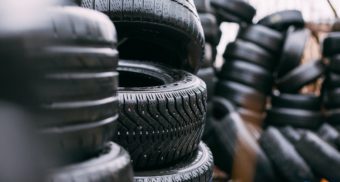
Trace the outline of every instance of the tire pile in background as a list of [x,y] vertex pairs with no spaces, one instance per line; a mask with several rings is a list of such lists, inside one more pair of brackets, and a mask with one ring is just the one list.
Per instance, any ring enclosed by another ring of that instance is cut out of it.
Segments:
[[[229,179],[239,181],[319,181],[323,179],[331,181],[340,181],[339,176],[336,171],[340,169],[339,147],[340,137],[338,128],[337,94],[338,80],[337,76],[338,44],[339,33],[330,33],[322,43],[323,57],[302,64],[306,45],[312,34],[304,25],[304,21],[301,13],[295,10],[288,10],[275,13],[267,16],[255,23],[252,20],[255,14],[255,9],[243,1],[211,0],[210,4],[219,22],[227,22],[238,23],[240,27],[236,40],[228,44],[223,56],[225,61],[221,69],[217,74],[218,78],[211,104],[212,113],[207,119],[206,129],[203,139],[211,149],[214,156],[215,165],[229,175]],[[302,92],[303,87],[324,80],[322,89],[314,93],[308,93]]]

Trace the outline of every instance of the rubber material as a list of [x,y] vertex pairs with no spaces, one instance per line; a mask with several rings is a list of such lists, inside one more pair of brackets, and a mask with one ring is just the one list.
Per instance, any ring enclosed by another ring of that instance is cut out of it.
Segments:
[[237,106],[239,106],[255,111],[260,111],[258,112],[264,111],[265,107],[266,97],[267,96],[263,94],[250,87],[243,85],[239,83],[228,81],[220,81],[217,83],[216,90],[216,95],[223,97],[229,100]]
[[202,27],[194,4],[192,0],[188,1],[178,0],[137,0],[133,1],[127,0],[82,0],[82,6],[88,8],[97,10],[103,12],[109,16],[117,28],[118,36],[120,42],[118,48],[121,59],[136,60],[147,60],[157,62],[162,62],[163,64],[187,70],[196,74],[202,61],[204,52],[204,36]]
[[100,155],[79,163],[74,164],[58,169],[52,171],[47,181],[50,182],[63,182],[86,181],[98,182],[107,181],[133,182],[133,174],[132,167],[130,163],[130,158],[127,152],[123,148],[111,142],[106,144],[103,150]]
[[340,88],[336,88],[334,89],[328,89],[328,90],[324,92],[324,104],[325,108],[330,109],[336,109],[340,107],[340,101],[339,97],[340,93]]
[[216,57],[216,54],[214,53],[216,50],[216,48],[211,45],[212,44],[206,43],[205,46],[205,51],[204,60],[202,64],[200,69],[212,67]]
[[338,109],[330,109],[325,112],[326,121],[331,124],[331,125],[336,126],[340,125],[339,116],[340,118],[340,110]]
[[211,100],[214,95],[215,91],[215,85],[217,81],[217,79],[215,75],[215,70],[211,67],[209,68],[203,68],[198,71],[197,76],[203,80],[206,84],[208,97],[208,101]]
[[259,141],[262,148],[270,159],[277,170],[284,179],[288,181],[294,181],[298,182],[303,181],[314,181],[315,178],[310,168],[303,159],[294,148],[294,146],[287,140],[284,137],[279,131],[278,129],[272,127],[268,127],[263,133]]
[[267,69],[268,70],[273,70],[275,64],[275,60],[274,58],[269,52],[255,44],[241,40],[237,39],[236,41],[231,43],[227,45],[226,50],[223,56],[227,61],[230,59],[237,59],[246,61],[263,67]]
[[180,162],[170,167],[167,167],[162,169],[158,169],[150,171],[140,171],[135,173],[134,181],[137,182],[161,181],[165,181],[188,182],[199,182],[212,181],[213,163],[213,158],[210,150],[205,144],[201,142],[197,151]]
[[277,76],[275,77],[280,78],[284,76],[289,72],[295,68],[300,64],[308,38],[311,34],[309,30],[307,29],[298,29],[290,28],[287,33],[286,38],[278,65],[276,71]]
[[340,154],[337,150],[317,136],[316,134],[307,131],[300,140],[295,146],[297,150],[300,154],[305,160],[312,169],[314,171],[321,176],[331,181],[340,181],[340,175],[337,170],[340,169]]
[[121,145],[130,153],[133,163],[134,169],[152,169],[161,167],[178,162],[185,156],[196,150],[199,144],[203,132],[206,113],[207,92],[205,83],[196,76],[184,71],[171,69],[150,63],[135,61],[120,60],[118,70],[120,74],[119,101],[120,116],[117,123],[117,131],[114,137],[114,141]]
[[321,98],[318,96],[310,94],[288,94],[284,93],[274,92],[272,95],[271,99],[272,107],[283,108],[299,109],[315,111],[319,111],[321,107]]
[[249,4],[243,1],[231,0],[225,1],[227,0],[211,0],[211,6],[215,9],[215,13],[219,16],[221,20],[229,22],[243,23],[241,22],[251,23],[254,16],[255,16],[256,12],[255,8],[253,7]]
[[207,13],[211,12],[210,1],[211,0],[194,0],[194,3],[196,8],[199,14],[200,13]]
[[322,114],[319,112],[315,112],[304,110],[293,109],[281,108],[273,108],[267,111],[267,115],[266,122],[269,124],[277,126],[292,126],[297,128],[301,128],[316,129],[321,123],[323,119]]
[[212,131],[206,141],[213,153],[216,165],[228,174],[233,174],[233,180],[248,181],[275,181],[275,176],[269,160],[261,149],[256,140],[249,131],[246,126],[242,121],[240,117],[236,112],[234,106],[227,100],[219,97],[215,97],[213,102],[214,106],[214,112],[212,120],[211,118]]
[[224,63],[224,64],[219,74],[220,79],[233,81],[236,82],[247,85],[248,86],[254,88],[259,91],[263,93],[268,93],[272,86],[272,74],[268,71],[261,67],[241,60],[229,60]]
[[276,31],[261,25],[250,25],[248,26],[240,29],[240,30],[237,36],[240,39],[251,42],[258,45],[267,50],[275,54],[281,52],[282,47],[283,45],[283,41],[284,37],[283,37],[282,33]]
[[[340,87],[340,75],[339,73],[331,72],[333,71],[328,71],[326,75],[326,80],[325,82],[327,89],[334,89]],[[332,70],[332,65],[328,66],[329,69],[331,67]]]
[[325,57],[329,57],[333,56],[337,54],[339,54],[340,44],[339,45],[340,36],[340,32],[332,32],[327,35],[328,36],[324,39],[323,46],[323,54]]
[[287,126],[285,127],[280,129],[280,131],[285,138],[287,138],[291,143],[295,145],[297,141],[298,142],[301,139],[302,135],[301,133],[292,127],[291,126]]
[[222,33],[219,26],[217,21],[214,15],[206,13],[207,14],[199,14],[200,19],[204,32],[205,37],[205,41],[208,43],[210,43],[214,46],[216,46],[219,44]]
[[297,28],[301,28],[305,25],[303,17],[301,12],[297,10],[283,10],[285,11],[280,11],[269,15],[265,17],[258,21],[258,24],[266,26],[274,29],[280,31],[284,31],[288,29],[288,27],[293,26]]
[[340,147],[340,134],[336,129],[329,125],[330,124],[324,123],[319,129],[317,133],[319,137],[331,145],[339,149]]
[[338,73],[339,75],[340,71],[340,54],[335,54],[337,55],[332,56],[330,59],[329,69],[334,72]]
[[307,63],[300,66],[294,69],[281,78],[276,81],[278,89],[283,92],[294,93],[298,92],[302,87],[310,83],[311,83],[317,79],[323,74],[325,70],[325,66],[322,61],[312,61],[314,62]]

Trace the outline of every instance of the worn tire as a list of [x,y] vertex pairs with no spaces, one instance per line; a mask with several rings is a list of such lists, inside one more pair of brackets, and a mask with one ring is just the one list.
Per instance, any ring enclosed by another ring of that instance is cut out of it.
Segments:
[[223,56],[227,61],[230,59],[237,59],[247,61],[247,62],[261,66],[270,71],[272,71],[276,65],[276,61],[273,55],[261,47],[253,43],[237,39],[236,41],[231,43],[227,45],[225,52]]
[[205,83],[207,88],[208,100],[211,100],[214,95],[215,91],[215,85],[217,81],[217,79],[215,75],[215,70],[211,67],[209,68],[203,68],[198,71],[197,76],[202,79]]
[[275,181],[275,175],[269,160],[258,144],[256,140],[250,132],[230,102],[222,97],[215,97],[213,101],[213,116],[210,120],[210,132],[205,136],[205,141],[212,151],[215,161],[215,165],[228,174],[233,174],[235,175],[233,180],[250,181]]
[[206,13],[207,14],[199,14],[200,19],[204,32],[205,37],[205,41],[212,44],[213,46],[217,46],[219,44],[222,33],[219,26],[217,21],[214,15]]
[[284,38],[282,34],[282,33],[276,31],[261,25],[250,25],[246,27],[241,27],[241,28],[237,36],[239,39],[243,39],[243,40],[252,42],[264,48],[272,53],[277,54],[281,52],[282,47]]
[[314,181],[315,179],[314,175],[309,167],[303,159],[294,148],[294,146],[280,133],[278,129],[272,127],[268,127],[263,133],[259,141],[262,148],[270,159],[277,170],[284,179],[288,181],[293,181],[297,182],[304,181]]
[[340,181],[340,175],[337,170],[340,169],[340,154],[337,150],[317,136],[317,135],[311,132],[307,131],[302,137],[296,144],[295,147],[302,157],[304,158],[307,163],[316,173],[330,181]]
[[211,12],[210,1],[211,0],[194,0],[194,3],[199,14],[200,13],[207,13]]
[[133,61],[125,61],[121,60],[119,64],[118,70],[120,74],[119,100],[120,106],[120,116],[117,123],[117,131],[114,137],[114,141],[118,143],[128,150],[131,156],[133,163],[135,169],[139,169],[158,168],[170,163],[178,162],[181,158],[196,150],[200,141],[204,126],[204,119],[206,115],[206,105],[207,97],[206,86],[204,82],[196,76],[184,71],[174,70],[161,66]]
[[301,28],[305,25],[303,17],[301,12],[297,10],[283,10],[285,11],[280,11],[269,15],[265,17],[258,21],[258,24],[266,26],[274,29],[279,31],[283,31],[287,30],[289,26],[293,26],[297,28]]
[[189,182],[205,182],[212,181],[213,163],[213,157],[209,148],[205,144],[201,142],[198,149],[192,154],[185,159],[178,163],[170,167],[148,171],[144,171],[136,172],[134,179],[135,182],[163,181]]
[[130,158],[127,152],[122,148],[116,144],[111,142],[106,144],[99,156],[94,157],[82,162],[81,162],[53,170],[50,175],[46,181],[51,182],[77,182],[84,181],[99,182],[106,181],[133,182],[133,174],[132,167],[130,163]]
[[202,27],[194,4],[192,0],[188,1],[178,0],[137,0],[133,1],[111,0],[82,0],[82,6],[88,8],[97,10],[103,12],[109,16],[116,26],[120,43],[118,47],[120,58],[132,60],[148,60],[156,62],[162,61],[162,63],[178,68],[182,68],[191,72],[196,72],[202,62],[204,50],[204,36]]
[[214,9],[215,13],[220,20],[221,21],[233,22],[238,23],[243,23],[243,22],[247,23],[251,23],[256,13],[256,9],[246,2],[242,1],[234,0],[211,0],[211,4]]
[[[28,19],[21,14],[15,17],[10,24],[14,26],[4,26],[0,28],[0,55],[6,57],[6,61],[2,62],[1,69],[8,69],[11,74],[6,76],[6,71],[1,71],[1,78],[7,83],[11,80],[9,86],[2,90],[0,96],[5,97],[8,91],[16,99],[23,97],[35,100],[31,108],[39,108],[48,119],[37,120],[36,124],[38,125],[43,138],[47,140],[46,146],[52,149],[71,162],[78,161],[93,155],[100,151],[105,143],[111,140],[114,131],[113,124],[118,116],[117,77],[116,69],[118,58],[116,31],[114,26],[108,17],[101,13],[91,10],[75,7],[48,7],[31,14]],[[29,76],[38,73],[35,79],[29,82],[17,82],[23,77]],[[17,68],[13,73],[11,64],[16,64]],[[32,94],[25,89],[33,86]],[[21,72],[20,79],[15,76],[17,71]],[[7,18],[7,21],[11,21],[12,17],[3,16],[0,18]],[[16,96],[17,92],[21,94]]]
[[311,94],[288,94],[284,93],[274,92],[272,95],[271,99],[271,103],[272,107],[284,108],[299,109],[315,111],[319,111],[321,108],[321,97]]

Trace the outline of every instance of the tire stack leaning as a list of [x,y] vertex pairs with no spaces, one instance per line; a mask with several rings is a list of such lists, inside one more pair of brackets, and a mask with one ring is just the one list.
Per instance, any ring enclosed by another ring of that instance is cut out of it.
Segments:
[[[0,54],[5,59],[1,64],[1,81],[5,87],[0,93],[1,97],[5,100],[20,105],[17,110],[8,107],[9,114],[18,113],[19,121],[24,112],[32,112],[32,118],[27,114],[27,122],[33,126],[37,126],[38,139],[43,139],[43,149],[50,152],[54,159],[47,163],[48,173],[47,181],[132,181],[132,168],[130,164],[129,156],[126,151],[116,144],[110,142],[114,131],[114,125],[118,117],[118,98],[117,94],[118,76],[116,70],[118,58],[116,47],[117,41],[115,28],[109,19],[104,14],[78,7],[64,7],[59,4],[53,5],[45,5],[45,1],[39,6],[39,1],[20,2],[12,1],[2,1],[1,7],[6,7],[1,18],[3,23],[0,30],[1,48]],[[37,160],[35,165],[47,162]],[[23,111],[19,107],[24,107],[28,111]],[[22,7],[27,7],[24,12]],[[23,13],[13,15],[18,12]]]
[[258,23],[285,34],[285,40],[280,58],[275,71],[275,84],[276,88],[272,93],[271,102],[271,106],[267,111],[267,115],[265,121],[266,125],[283,126],[292,126],[298,128],[304,128],[315,129],[319,127],[322,121],[321,106],[321,100],[319,95],[311,93],[307,94],[302,94],[301,89],[305,86],[316,81],[323,75],[325,68],[322,60],[312,60],[302,64],[302,59],[304,59],[305,46],[310,38],[310,31],[304,27],[304,21],[301,12],[294,10],[288,10],[275,13],[267,16],[260,20]]
[[201,142],[206,114],[207,94],[205,83],[195,75],[201,63],[204,51],[204,36],[202,27],[193,1],[165,0],[143,0],[127,1],[115,0],[111,1],[101,0],[82,0],[81,6],[100,11],[107,14],[117,29],[119,43],[118,48],[120,55],[120,61],[117,69],[120,75],[118,92],[119,98],[119,112],[120,116],[116,125],[117,129],[112,140],[125,147],[130,154],[135,172],[135,181],[210,181],[212,177],[212,170],[213,160],[209,148]]
[[326,78],[323,87],[323,99],[324,107],[326,111],[326,121],[330,124],[338,128],[340,124],[339,121],[339,113],[340,104],[338,97],[340,93],[339,90],[340,84],[339,83],[340,73],[339,64],[340,59],[339,55],[340,51],[338,50],[339,46],[340,34],[337,32],[333,32],[328,35],[324,41],[323,48],[323,53],[325,57],[329,59],[329,66],[326,74]]

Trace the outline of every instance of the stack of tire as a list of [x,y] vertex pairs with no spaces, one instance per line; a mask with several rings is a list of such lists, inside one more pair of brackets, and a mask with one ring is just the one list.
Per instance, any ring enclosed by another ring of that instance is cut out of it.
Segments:
[[100,11],[108,15],[117,28],[118,38],[118,47],[120,58],[118,65],[119,81],[118,95],[119,99],[119,118],[116,124],[116,130],[113,137],[114,141],[126,148],[130,155],[135,174],[134,181],[211,181],[213,160],[209,148],[200,141],[203,131],[207,105],[207,93],[205,83],[195,75],[201,64],[204,52],[204,36],[202,27],[193,1],[169,0],[142,0],[128,1],[114,0],[110,1],[104,0],[81,0],[81,6]]
[[[19,115],[12,120],[19,118],[22,122],[24,115],[29,124],[38,128],[38,137],[43,140],[43,150],[50,151],[54,159],[48,166],[48,181],[132,181],[132,170],[128,153],[118,145],[110,142],[114,133],[114,126],[118,118],[118,74],[116,70],[118,58],[116,47],[117,41],[115,28],[107,16],[98,12],[78,7],[63,7],[61,3],[50,5],[42,5],[47,2],[33,1],[22,2],[10,1],[1,1],[1,7],[9,8],[2,11],[0,34],[0,54],[4,59],[1,63],[1,82],[5,88],[1,90],[0,97],[4,100],[18,104],[18,109],[8,106],[9,115]],[[40,116],[29,118],[31,114],[23,115],[27,112]],[[36,161],[33,166],[45,161]],[[28,182],[31,174],[26,173]],[[8,116],[3,119],[12,119]]]
[[215,16],[210,5],[210,0],[195,0],[194,2],[196,6],[200,19],[204,31],[205,41],[205,50],[204,59],[201,67],[197,74],[197,76],[201,78],[207,85],[208,99],[208,109],[213,95],[215,90],[215,86],[217,79],[215,74],[214,63],[216,59],[217,53],[217,46],[219,43],[222,33],[218,25],[220,25]]
[[340,103],[338,97],[340,93],[339,91],[340,85],[340,67],[339,46],[340,34],[337,32],[333,32],[328,35],[324,41],[323,48],[323,53],[325,57],[329,59],[329,64],[327,72],[325,81],[323,85],[323,99],[324,107],[326,111],[326,118],[327,122],[336,127],[340,127],[339,117],[339,113]]
[[[267,110],[266,125],[283,126],[291,126],[299,128],[304,128],[315,129],[319,127],[322,121],[321,107],[321,101],[320,96],[313,94],[301,94],[301,89],[305,86],[317,80],[323,75],[325,68],[322,60],[308,60],[306,64],[301,64],[303,57],[306,44],[310,36],[310,31],[304,27],[304,21],[301,12],[294,10],[287,11],[283,11],[272,14],[259,21],[259,24],[261,24],[275,30],[280,31],[285,35],[285,40],[277,68],[275,74],[275,81],[276,89],[272,92],[271,103],[271,107]],[[275,19],[280,19],[280,21],[275,21]]]

